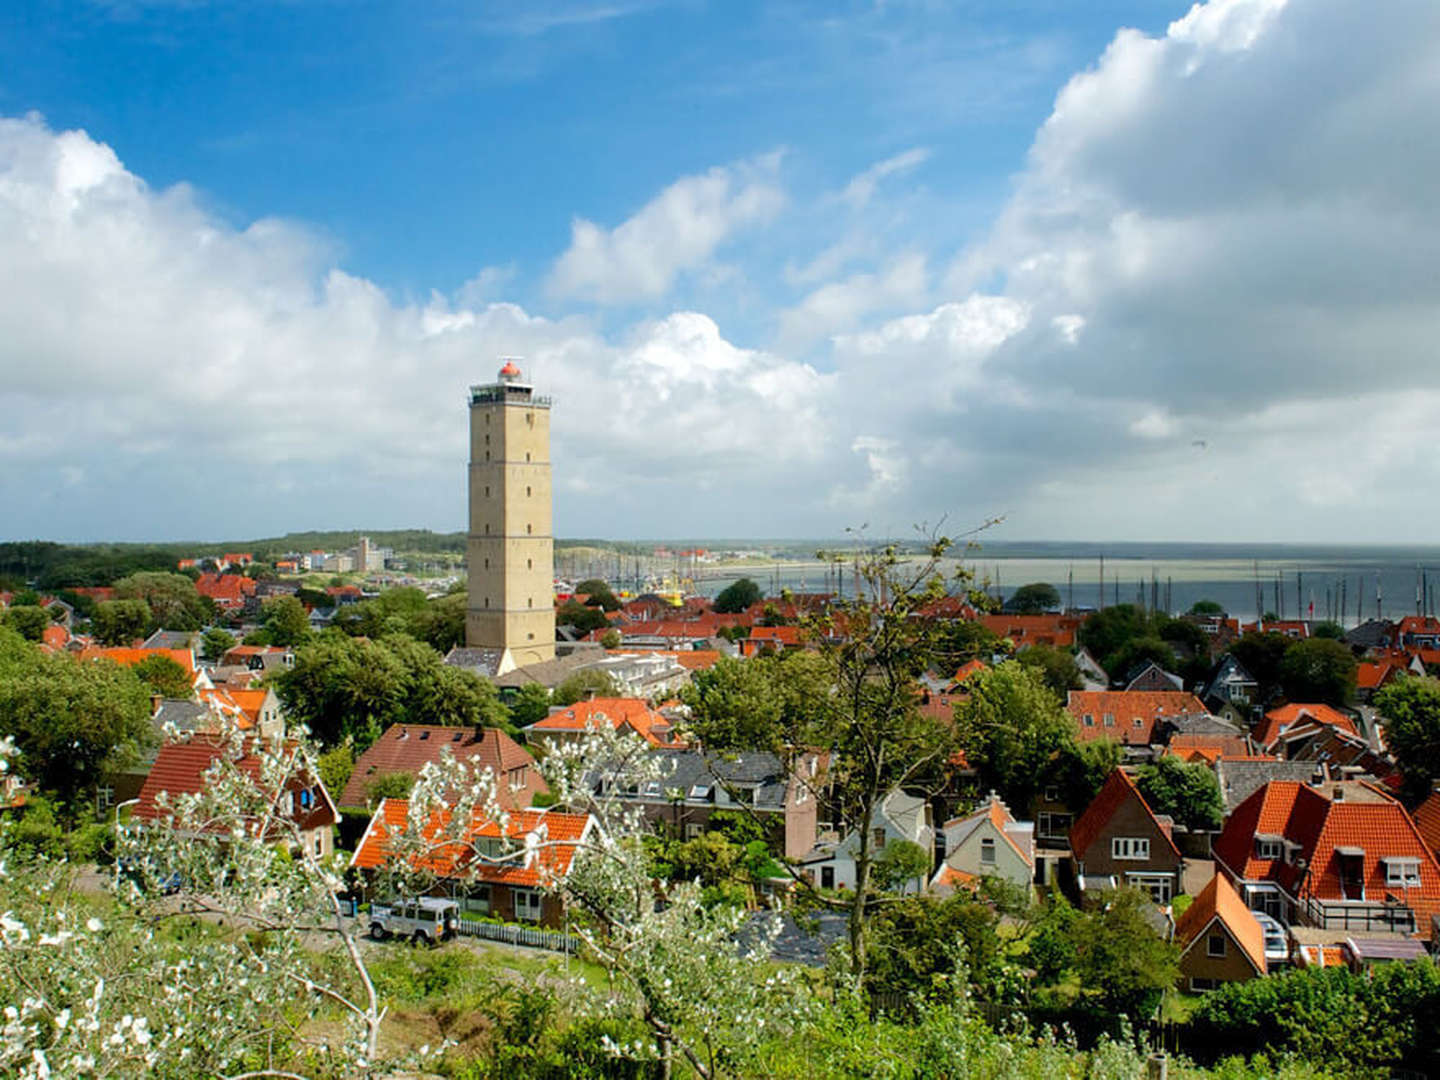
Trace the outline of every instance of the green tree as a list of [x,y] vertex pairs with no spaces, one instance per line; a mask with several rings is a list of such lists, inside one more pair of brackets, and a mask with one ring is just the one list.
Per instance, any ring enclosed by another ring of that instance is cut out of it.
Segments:
[[545,718],[548,714],[551,701],[551,695],[548,689],[540,683],[529,683],[522,686],[507,703],[511,725],[518,730],[529,726]]
[[877,887],[885,891],[904,890],[913,885],[920,889],[924,887],[933,864],[933,855],[919,844],[906,840],[893,840],[886,844],[875,861],[874,874]]
[[1102,906],[1082,913],[1072,924],[1076,968],[1083,987],[1104,1012],[1140,1018],[1152,1015],[1163,993],[1175,984],[1179,976],[1179,947],[1160,936],[1148,917],[1153,905],[1148,895],[1127,887],[1108,895]]
[[1188,613],[1195,616],[1222,616],[1226,613],[1224,607],[1217,602],[1209,599],[1202,599],[1193,603]]
[[562,681],[552,692],[552,703],[558,706],[567,707],[588,697],[602,697],[606,698],[619,696],[619,687],[610,673],[597,669],[591,668],[579,671]]
[[1130,604],[1123,604],[1104,608],[1087,616],[1079,631],[1080,641],[1107,671],[1119,673],[1120,667],[1115,658],[1122,648],[1133,639],[1153,636],[1152,620],[1144,609]]
[[399,635],[371,641],[329,632],[297,648],[293,666],[274,677],[275,689],[290,716],[307,724],[318,739],[329,747],[348,739],[362,751],[389,725],[397,722],[509,728],[507,715],[493,687],[470,672],[443,664],[442,657],[427,645]]
[[742,577],[729,585],[716,596],[713,605],[715,611],[719,613],[742,613],[763,598],[760,588],[753,580],[747,577]]
[[1014,658],[1021,664],[1039,673],[1049,688],[1063,701],[1069,690],[1080,689],[1083,685],[1079,669],[1073,655],[1066,650],[1046,645],[1032,645],[1018,652]]
[[310,629],[308,615],[300,601],[292,596],[279,596],[267,600],[263,605],[261,623],[274,646],[290,647],[303,643],[310,635]]
[[1440,772],[1440,679],[1410,676],[1393,681],[1375,694],[1373,704],[1384,720],[1385,740],[1405,779],[1407,791],[1416,798],[1425,797]]
[[127,576],[114,583],[116,600],[138,599],[146,602],[152,617],[152,629],[159,627],[174,630],[197,630],[207,622],[213,611],[213,605],[196,591],[195,583],[184,575],[166,572],[141,572]]
[[1144,636],[1130,639],[1107,658],[1104,668],[1115,676],[1124,677],[1141,664],[1152,661],[1168,672],[1175,672],[1179,666],[1174,650],[1162,639],[1152,636]]
[[1038,672],[1012,660],[976,674],[969,682],[970,696],[956,709],[957,735],[971,765],[978,770],[982,785],[999,791],[1011,807],[1028,808],[1058,755],[1075,744],[1076,723]]
[[1286,651],[1280,665],[1281,686],[1288,700],[1296,702],[1321,702],[1337,705],[1345,704],[1353,698],[1356,684],[1357,663],[1351,650],[1343,642],[1322,638],[1312,638],[1296,642]]
[[1283,634],[1272,631],[1261,633],[1250,630],[1232,643],[1227,649],[1257,681],[1261,702],[1267,700],[1278,690],[1281,680],[1281,664],[1293,641]]
[[379,773],[365,783],[367,803],[372,808],[377,806],[384,798],[408,798],[414,786],[416,777],[410,772],[399,771]]
[[1078,815],[1088,806],[1113,771],[1122,764],[1125,756],[1124,747],[1115,740],[1101,738],[1067,745],[1059,751],[1051,768],[1046,775],[1047,781],[1059,787],[1064,803],[1073,812]]
[[1311,630],[1312,637],[1336,640],[1343,640],[1345,636],[1344,628],[1339,623],[1327,620],[1314,624]]
[[0,734],[12,737],[20,753],[19,772],[43,791],[54,792],[72,812],[91,794],[108,769],[125,763],[138,751],[154,742],[148,691],[134,672],[107,660],[80,661],[67,654],[46,654],[6,628],[0,628]]
[[972,987],[984,992],[991,988],[1001,965],[1002,955],[997,916],[993,908],[960,895],[942,899],[919,895],[885,907],[876,917],[874,960],[866,979],[870,993],[903,994],[933,1004],[948,1004],[965,998]]
[[615,595],[609,585],[604,580],[591,578],[583,581],[576,585],[574,592],[578,595],[583,595],[587,597],[585,604],[592,607],[598,607],[608,612],[618,610],[621,605],[620,601]]
[[1185,763],[1175,756],[1164,756],[1142,767],[1137,778],[1137,785],[1152,810],[1159,814],[1165,814],[1190,830],[1219,830],[1224,818],[1224,803],[1218,782],[1213,771],[1202,762]]
[[155,653],[134,664],[132,669],[137,677],[143,682],[150,693],[166,698],[185,700],[193,695],[194,690],[191,678],[186,669],[169,656]]
[[1013,651],[1013,644],[1000,636],[979,621],[954,620],[942,628],[938,650],[942,663],[953,671],[971,660],[979,659],[988,663],[996,655]]
[[0,624],[7,625],[27,640],[33,642],[41,642],[45,630],[50,626],[51,622],[44,609],[33,606],[15,605],[0,613]]
[[342,743],[318,755],[316,759],[316,765],[323,783],[334,799],[338,801],[354,769],[355,759],[350,744]]
[[466,611],[468,603],[468,594],[462,590],[429,600],[423,609],[411,617],[408,633],[425,642],[442,654],[448,653],[451,648],[464,644]]
[[607,629],[609,623],[601,608],[583,605],[572,599],[560,606],[556,612],[556,623],[561,626],[568,625],[574,627],[579,633],[589,633],[593,631]]
[[758,749],[774,749],[782,733],[804,731],[818,704],[832,693],[832,669],[823,656],[806,650],[763,654],[747,661],[722,656],[713,667],[695,672],[691,684],[682,691],[682,698],[701,719],[706,742],[716,747]]
[[1052,584],[1040,582],[1023,585],[1016,589],[1004,603],[1004,611],[1020,614],[1039,614],[1061,607],[1061,598],[1057,589]]
[[138,639],[143,638],[152,622],[152,614],[144,599],[125,599],[100,602],[95,607],[92,619],[92,631],[97,641],[106,646],[128,646]]
[[621,633],[617,629],[609,628],[600,636],[600,644],[607,650],[619,648],[623,641]]
[[226,652],[235,647],[236,643],[235,637],[224,629],[217,627],[213,627],[204,631],[201,637],[201,657],[208,660],[217,661],[223,657]]

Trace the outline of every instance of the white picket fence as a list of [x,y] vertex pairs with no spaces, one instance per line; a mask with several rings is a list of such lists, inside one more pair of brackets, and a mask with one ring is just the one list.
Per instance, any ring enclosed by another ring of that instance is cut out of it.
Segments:
[[466,919],[462,917],[458,922],[460,934],[478,938],[572,954],[579,951],[579,940],[571,935],[554,931],[511,924],[500,924]]

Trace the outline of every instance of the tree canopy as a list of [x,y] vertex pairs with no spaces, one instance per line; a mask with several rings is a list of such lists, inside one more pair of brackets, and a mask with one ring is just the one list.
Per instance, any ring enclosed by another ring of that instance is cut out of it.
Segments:
[[608,612],[618,610],[622,604],[611,588],[604,580],[591,578],[585,580],[575,585],[574,594],[586,596],[585,605],[593,607],[598,607]]
[[145,601],[138,599],[126,599],[101,602],[95,605],[91,620],[93,633],[97,641],[106,646],[127,646],[136,640],[144,637],[152,621],[151,611]]
[[1217,830],[1224,822],[1224,803],[1218,782],[1212,769],[1202,762],[1184,763],[1179,758],[1166,755],[1140,768],[1136,784],[1152,810],[1158,814],[1165,814],[1190,830]]
[[1076,724],[1039,672],[1016,661],[1008,661],[975,675],[969,682],[969,696],[956,710],[956,734],[971,766],[979,771],[982,786],[995,788],[1013,808],[1028,807],[1059,753],[1074,746]]
[[390,725],[399,722],[461,726],[509,727],[509,718],[492,685],[467,670],[447,665],[432,647],[403,635],[391,635],[375,641],[351,638],[332,630],[297,648],[293,666],[273,677],[275,689],[290,716],[307,724],[318,739],[329,747],[349,738],[362,751]]
[[263,605],[261,622],[273,646],[290,647],[301,644],[310,636],[309,616],[299,600],[292,596],[279,596],[267,600]]
[[559,706],[569,706],[589,696],[602,697],[614,697],[619,695],[619,686],[608,672],[592,668],[579,671],[563,680],[554,690],[551,695],[552,703]]
[[71,809],[91,794],[110,768],[124,763],[135,752],[153,742],[149,695],[139,677],[131,670],[107,660],[81,661],[68,654],[42,652],[7,628],[0,628],[0,735],[12,736],[20,754],[18,771],[42,791],[52,792]]
[[1039,614],[1059,608],[1061,604],[1060,593],[1053,584],[1038,582],[1023,585],[1016,589],[1004,603],[1004,611],[1019,614]]
[[760,587],[750,578],[742,577],[729,585],[716,596],[713,605],[715,611],[721,613],[741,613],[763,598]]
[[1440,680],[1428,677],[1405,677],[1391,682],[1375,694],[1373,704],[1384,719],[1385,741],[1405,778],[1407,790],[1415,797],[1423,797],[1440,774]]
[[131,670],[145,684],[148,691],[166,698],[187,699],[193,695],[193,686],[190,675],[185,668],[169,656],[155,652],[134,665]]
[[150,629],[191,630],[201,629],[212,616],[214,608],[211,602],[196,591],[195,584],[190,578],[178,573],[149,571],[132,574],[115,582],[115,599],[120,600],[143,600],[151,613]]
[[1337,705],[1345,704],[1353,698],[1356,684],[1357,663],[1351,650],[1342,642],[1326,638],[1312,638],[1293,643],[1284,654],[1279,667],[1280,683],[1288,700],[1300,702],[1321,702]]
[[1038,672],[1052,691],[1063,700],[1069,690],[1080,689],[1083,685],[1080,672],[1074,657],[1068,650],[1046,645],[1032,645],[1018,652],[1015,658],[1019,663]]

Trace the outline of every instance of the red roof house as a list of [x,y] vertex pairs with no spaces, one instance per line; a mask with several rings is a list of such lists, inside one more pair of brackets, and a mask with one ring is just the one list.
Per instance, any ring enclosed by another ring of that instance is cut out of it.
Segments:
[[[592,815],[533,809],[513,811],[503,822],[479,810],[459,838],[448,838],[449,812],[438,812],[419,833],[427,846],[410,857],[412,866],[435,875],[437,890],[452,892],[468,909],[504,919],[520,919],[557,927],[563,923],[563,908],[558,898],[542,891],[568,876],[580,847],[594,836],[599,828]],[[378,869],[397,854],[392,846],[408,826],[409,801],[386,797],[377,808],[351,860],[350,867],[364,871]]]
[[1331,781],[1315,784],[1273,780],[1238,804],[1213,846],[1215,858],[1239,889],[1251,909],[1264,911],[1287,923],[1299,922],[1324,928],[1397,931],[1429,938],[1431,915],[1440,912],[1440,866],[1406,809],[1380,786],[1362,781]]
[[1122,769],[1115,769],[1070,830],[1069,839],[1082,891],[1099,890],[1125,885],[1146,890],[1157,903],[1166,903],[1179,892],[1185,860],[1172,840],[1170,819],[1155,815],[1129,775]]
[[1106,739],[1132,746],[1146,746],[1157,742],[1157,729],[1159,721],[1166,717],[1207,714],[1206,708],[1194,694],[1182,691],[1072,691],[1068,694],[1066,707],[1079,724],[1077,736],[1082,742]]
[[413,777],[427,764],[439,761],[447,750],[456,760],[476,762],[481,769],[488,767],[497,784],[497,800],[506,810],[530,807],[536,795],[548,793],[548,788],[527,751],[501,730],[492,728],[465,728],[409,724],[393,724],[358,759],[339,801],[340,807],[371,807],[369,789],[380,776],[406,773]]

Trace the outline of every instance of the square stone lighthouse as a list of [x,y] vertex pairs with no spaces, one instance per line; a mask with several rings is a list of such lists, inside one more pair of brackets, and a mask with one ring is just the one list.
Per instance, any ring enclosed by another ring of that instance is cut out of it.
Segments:
[[505,360],[495,383],[470,387],[470,423],[467,646],[500,650],[496,674],[555,657],[551,467],[549,453],[550,398],[535,395],[514,359]]

